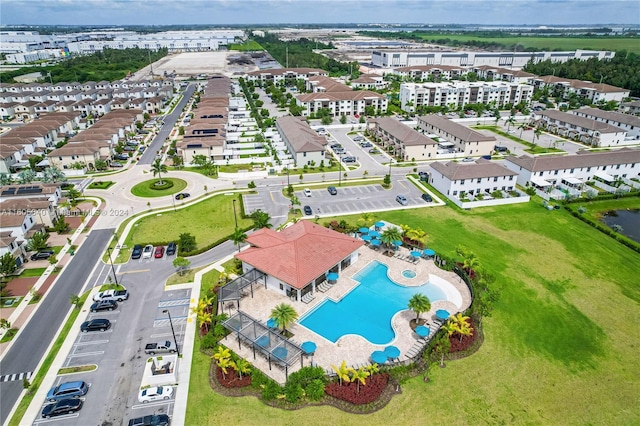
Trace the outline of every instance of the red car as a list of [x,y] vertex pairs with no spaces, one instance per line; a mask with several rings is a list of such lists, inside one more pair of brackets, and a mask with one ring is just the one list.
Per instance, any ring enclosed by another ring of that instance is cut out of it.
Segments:
[[155,249],[154,253],[154,257],[157,258],[162,258],[164,254],[165,249],[164,246],[157,246]]

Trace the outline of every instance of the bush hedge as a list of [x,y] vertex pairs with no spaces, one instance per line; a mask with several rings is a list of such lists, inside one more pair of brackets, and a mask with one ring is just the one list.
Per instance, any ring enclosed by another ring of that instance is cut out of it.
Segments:
[[159,182],[154,182],[149,185],[149,188],[153,190],[165,190],[170,188],[174,186],[174,185],[173,181],[169,180],[163,180],[163,184],[159,184]]
[[619,242],[635,251],[640,253],[640,244],[623,235],[616,232],[607,226],[602,224],[587,217],[581,214],[568,205],[564,205],[565,209],[567,210],[575,217],[590,225],[596,229],[613,238]]

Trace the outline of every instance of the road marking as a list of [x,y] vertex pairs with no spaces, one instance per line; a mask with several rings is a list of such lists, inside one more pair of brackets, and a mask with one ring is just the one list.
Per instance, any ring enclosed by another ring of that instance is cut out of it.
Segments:
[[22,373],[9,374],[1,376],[0,377],[0,382],[6,382],[20,380],[26,379],[30,379],[31,376],[33,372],[24,372]]
[[105,353],[104,351],[95,351],[93,352],[89,352],[77,354],[71,354],[67,356],[70,358],[87,356],[100,355],[101,355]]
[[182,298],[184,299],[163,300],[165,301],[161,300],[158,304],[158,308],[173,307],[178,306],[189,305],[190,303],[190,299],[186,299]]
[[397,182],[401,187],[402,185],[402,188],[406,189],[406,186],[404,185],[402,180],[398,180]]
[[39,424],[52,422],[56,421],[69,419],[76,418],[79,416],[79,412],[77,412],[70,415],[66,415],[54,417],[55,418],[45,419],[41,419],[34,421],[34,424]]
[[[169,320],[167,319],[155,319],[153,327],[160,327],[169,326],[170,324]],[[185,323],[187,321],[187,317],[185,316],[186,317],[181,317],[175,318],[177,317],[172,317],[173,325]]]
[[141,269],[143,270],[138,270],[128,271],[122,272],[121,275],[128,274],[139,273],[148,272],[152,269]]
[[91,345],[107,343],[110,341],[108,340],[100,340],[98,341],[80,342],[74,344],[74,346],[78,346]]
[[134,404],[131,408],[134,409],[138,409],[150,407],[154,407],[158,406],[167,405],[168,407],[166,413],[170,412],[170,408],[173,404],[175,400],[161,400],[163,401],[151,402],[142,404],[142,403],[138,404]]

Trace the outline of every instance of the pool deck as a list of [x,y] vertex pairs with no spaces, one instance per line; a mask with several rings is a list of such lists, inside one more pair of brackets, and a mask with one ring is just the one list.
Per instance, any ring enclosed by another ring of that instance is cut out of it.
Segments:
[[[300,318],[328,297],[337,301],[359,284],[351,278],[372,261],[376,260],[388,266],[388,274],[391,279],[401,285],[416,286],[424,284],[433,274],[445,280],[459,291],[461,298],[461,307],[449,301],[434,301],[429,312],[420,315],[431,325],[437,309],[445,309],[454,314],[465,310],[471,305],[471,295],[466,285],[455,273],[443,270],[437,267],[432,260],[421,259],[415,264],[382,254],[383,249],[375,250],[365,246],[360,249],[358,260],[342,272],[337,282],[326,293],[316,292],[316,298],[310,303],[292,301],[287,297],[258,285],[253,288],[254,296],[243,297],[240,302],[240,309],[253,317],[266,323],[274,306],[284,302],[292,305],[296,310]],[[369,356],[374,351],[384,349],[385,345],[374,345],[358,335],[346,335],[334,343],[296,323],[287,329],[295,335],[290,339],[297,344],[312,340],[317,346],[313,359],[313,363],[330,371],[332,365],[339,366],[343,360],[350,366],[370,364]],[[417,316],[413,311],[404,310],[397,313],[392,320],[392,326],[396,335],[395,339],[387,344],[398,347],[401,353],[399,360],[407,360],[406,354],[419,338],[410,328],[409,321]],[[285,383],[285,371],[274,364],[271,370],[265,357],[257,353],[254,360],[252,349],[244,344],[239,348],[237,338],[232,334],[225,338],[222,342],[279,383]],[[410,270],[416,272],[416,278],[407,278],[402,275],[403,270]],[[289,367],[289,374],[300,369],[300,361]],[[311,357],[302,356],[304,366],[310,365]],[[401,253],[408,255],[409,251],[405,248],[399,248]],[[235,310],[229,311],[225,305],[225,312],[233,314]],[[362,310],[368,309],[363,305]]]

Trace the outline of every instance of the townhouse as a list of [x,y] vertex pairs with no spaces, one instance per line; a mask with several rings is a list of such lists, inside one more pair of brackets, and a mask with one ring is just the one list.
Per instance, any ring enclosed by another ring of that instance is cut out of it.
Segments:
[[378,90],[385,88],[388,84],[381,75],[375,74],[362,74],[357,78],[350,81],[351,87],[355,89]]
[[475,67],[471,67],[470,70],[476,73],[479,78],[491,81],[505,81],[520,84],[528,83],[529,79],[536,77],[536,75],[521,70],[490,66],[488,64]]
[[313,164],[318,165],[325,159],[325,151],[327,143],[326,138],[317,134],[302,117],[284,116],[276,120],[276,127],[282,140],[285,144],[295,163],[296,167],[300,167]]
[[437,154],[438,147],[438,143],[429,137],[407,126],[401,122],[391,117],[381,117],[368,120],[369,131],[378,140],[380,144],[385,150],[403,161],[417,161],[435,159]]
[[416,66],[399,67],[393,69],[393,74],[401,77],[405,79],[421,80],[425,81],[429,80],[436,81],[456,79],[467,73],[466,69],[458,66],[438,65],[414,65]]
[[635,140],[635,143],[640,143],[640,117],[628,114],[618,113],[620,112],[609,111],[593,108],[581,108],[581,109],[569,111],[573,114],[600,122],[606,123],[622,129],[627,133],[627,139]]
[[283,68],[279,69],[268,69],[255,71],[245,74],[245,79],[259,85],[265,85],[269,83],[276,84],[291,84],[298,80],[307,80],[312,77],[321,76],[328,77],[328,72],[321,69],[311,68]]
[[467,194],[472,197],[480,194],[489,195],[497,191],[513,191],[516,186],[518,173],[502,165],[484,159],[480,159],[475,162],[469,163],[447,162],[435,162],[430,165],[432,171],[429,177],[429,183],[450,199],[463,199]]
[[454,122],[447,118],[432,113],[431,115],[419,116],[417,120],[419,130],[426,134],[432,139],[437,141],[440,149],[453,149],[454,151],[463,155],[476,156],[490,155],[494,149],[496,142],[496,138],[492,136],[487,136],[460,124]]
[[481,103],[486,105],[493,104],[498,108],[503,108],[508,105],[515,105],[521,102],[529,104],[533,95],[534,87],[530,85],[505,82],[449,82],[445,83],[403,83],[400,87],[400,97],[401,107],[404,111],[415,112],[420,106],[439,107],[447,107],[451,109],[460,108],[467,104]]
[[553,110],[547,110],[539,112],[539,118],[536,124],[553,133],[572,139],[576,140],[595,147],[606,147],[621,146],[633,144],[637,144],[636,140],[626,138],[626,131],[611,124],[595,120],[574,114]]
[[530,79],[528,83],[532,85],[537,89],[541,89],[548,88],[551,93],[556,92],[565,97],[568,97],[570,93],[574,93],[579,97],[584,99],[592,103],[615,101],[616,102],[622,102],[625,98],[629,97],[630,90],[606,84],[598,84],[588,81],[563,78],[552,76],[535,76]]

